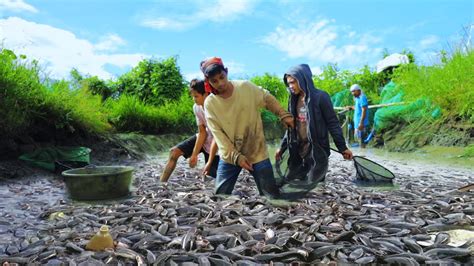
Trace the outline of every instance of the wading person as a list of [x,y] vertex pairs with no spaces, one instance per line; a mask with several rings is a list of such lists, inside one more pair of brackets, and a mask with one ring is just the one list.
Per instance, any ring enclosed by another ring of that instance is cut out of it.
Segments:
[[208,97],[209,93],[205,90],[204,81],[195,79],[193,79],[190,84],[190,93],[195,103],[193,109],[198,127],[198,133],[195,135],[180,143],[171,149],[169,159],[160,178],[160,182],[167,182],[175,168],[179,157],[189,158],[189,166],[193,168],[196,166],[199,153],[203,153],[206,161],[205,173],[215,178],[219,159],[218,155],[214,157],[215,151],[212,156],[208,155],[211,151],[211,145],[213,141],[213,137],[207,126],[203,105],[206,98]]
[[353,84],[350,88],[351,93],[354,97],[354,102],[355,102],[354,106],[348,107],[354,111],[354,115],[353,119],[354,127],[354,137],[358,142],[361,148],[365,148],[366,146],[365,140],[367,137],[369,121],[368,101],[366,95],[362,91],[361,87],[357,84]]
[[328,166],[328,158],[330,154],[329,133],[330,133],[338,150],[342,153],[345,159],[352,159],[352,153],[346,146],[341,127],[338,120],[329,95],[325,92],[316,88],[313,83],[311,70],[307,64],[302,64],[291,68],[287,71],[283,78],[284,82],[287,86],[290,92],[288,107],[289,112],[296,118],[295,130],[288,130],[281,143],[281,147],[276,152],[276,159],[280,160],[283,151],[289,148],[289,155],[287,181],[294,179],[300,179],[315,184],[324,180]]
[[282,108],[276,98],[267,91],[260,88],[248,81],[228,81],[228,69],[224,67],[222,60],[216,57],[201,61],[201,69],[208,83],[214,91],[205,101],[206,117],[210,129],[218,146],[220,158],[215,187],[216,194],[231,194],[242,168],[248,170],[255,180],[259,194],[271,197],[279,197],[279,191],[275,180],[272,166],[270,162],[266,145],[260,111],[261,108],[265,108],[276,114],[285,125],[293,127],[294,123],[292,116]]

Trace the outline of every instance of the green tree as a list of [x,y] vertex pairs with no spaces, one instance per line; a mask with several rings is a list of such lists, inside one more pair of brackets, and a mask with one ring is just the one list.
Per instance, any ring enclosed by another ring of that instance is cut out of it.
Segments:
[[113,82],[108,83],[101,79],[96,76],[82,76],[79,71],[75,68],[73,68],[70,73],[71,77],[70,83],[72,88],[77,90],[84,88],[93,95],[98,95],[102,97],[102,103],[114,93],[115,89]]
[[281,102],[286,102],[288,97],[288,92],[287,92],[285,84],[283,82],[282,78],[278,77],[279,76],[268,74],[270,73],[266,73],[262,76],[256,76],[252,78],[251,79],[252,82],[261,87],[267,90],[273,95]]
[[321,74],[313,76],[313,80],[316,87],[325,91],[332,95],[348,87],[348,84],[351,74],[348,70],[342,70],[342,71],[338,69],[337,64],[329,64],[324,66]]
[[403,49],[401,53],[402,54],[406,55],[408,57],[409,61],[409,63],[415,63],[415,56],[413,52],[411,50],[407,49]]
[[83,80],[82,82],[85,88],[93,95],[99,95],[102,97],[102,101],[104,101],[108,98],[113,94],[113,91],[111,87],[106,84],[106,82],[100,79],[96,76],[92,76]]
[[121,76],[117,82],[116,86],[119,93],[138,97],[142,101],[147,104],[156,105],[161,105],[168,101],[177,101],[183,92],[185,87],[185,83],[178,66],[176,57],[171,57],[163,60],[149,59],[143,60],[129,72]]
[[352,74],[350,78],[349,77],[349,81],[348,88],[353,84],[359,84],[362,88],[365,94],[368,96],[372,103],[378,103],[380,100],[379,92],[379,88],[385,85],[384,82],[385,74],[378,74],[370,69],[369,65],[365,65],[364,67],[357,72]]
[[71,81],[73,84],[77,84],[80,85],[80,83],[83,79],[83,77],[80,73],[76,68],[74,68],[70,71]]
[[[282,78],[278,77],[279,76],[268,74],[270,73],[266,73],[262,76],[256,76],[250,79],[254,83],[262,88],[267,90],[274,96],[278,99],[283,108],[287,109],[288,100],[289,96]],[[265,109],[262,109],[262,119],[265,124],[272,123],[278,123],[279,120],[277,116]]]

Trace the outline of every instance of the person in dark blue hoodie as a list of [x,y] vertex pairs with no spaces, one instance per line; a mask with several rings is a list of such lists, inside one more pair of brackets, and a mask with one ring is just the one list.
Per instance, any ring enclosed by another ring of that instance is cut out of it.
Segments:
[[307,64],[300,64],[289,69],[285,74],[283,79],[290,92],[288,107],[288,111],[292,114],[295,119],[295,129],[287,131],[275,156],[279,161],[283,152],[287,149],[289,153],[288,166],[287,182],[291,183],[295,179],[301,179],[308,184],[316,184],[324,180],[328,167],[328,158],[330,154],[329,133],[331,134],[337,148],[345,159],[352,159],[352,152],[347,148],[343,134],[329,95],[324,91],[315,88],[312,78],[312,72]]

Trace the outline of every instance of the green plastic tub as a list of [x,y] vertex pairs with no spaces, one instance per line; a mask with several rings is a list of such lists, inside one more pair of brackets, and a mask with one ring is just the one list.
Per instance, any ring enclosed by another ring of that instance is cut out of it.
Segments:
[[64,177],[67,189],[71,198],[77,200],[101,200],[118,198],[126,196],[130,193],[130,187],[132,179],[132,173],[135,168],[128,166],[88,166],[88,167],[72,169],[62,172],[63,177]]

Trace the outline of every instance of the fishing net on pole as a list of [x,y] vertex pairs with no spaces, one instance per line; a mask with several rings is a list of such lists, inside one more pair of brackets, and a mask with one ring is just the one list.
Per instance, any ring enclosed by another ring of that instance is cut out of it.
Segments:
[[363,157],[358,156],[354,156],[353,159],[356,170],[356,182],[374,183],[392,183],[395,176],[392,172],[381,165],[375,162]]

